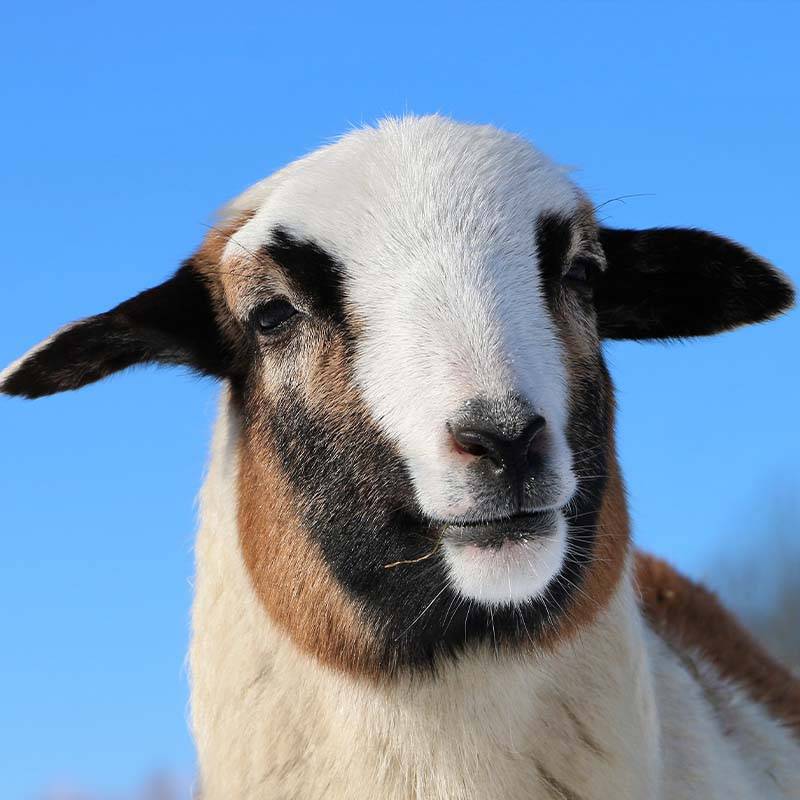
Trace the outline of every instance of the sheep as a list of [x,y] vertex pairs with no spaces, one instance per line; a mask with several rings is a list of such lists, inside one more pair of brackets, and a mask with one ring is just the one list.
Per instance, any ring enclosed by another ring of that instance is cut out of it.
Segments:
[[764,653],[707,590],[633,548],[614,436],[614,394],[600,344],[609,339],[650,340],[702,336],[769,319],[792,306],[793,289],[784,275],[742,246],[706,231],[678,228],[612,229],[599,224],[587,197],[561,168],[520,137],[435,116],[402,118],[359,129],[257,183],[225,208],[198,250],[167,280],[108,311],[64,328],[0,374],[2,392],[31,398],[80,387],[134,364],[181,364],[223,383],[210,463],[202,492],[190,655],[192,717],[203,800],[285,798],[604,800],[608,798],[784,798],[800,796],[800,684]]

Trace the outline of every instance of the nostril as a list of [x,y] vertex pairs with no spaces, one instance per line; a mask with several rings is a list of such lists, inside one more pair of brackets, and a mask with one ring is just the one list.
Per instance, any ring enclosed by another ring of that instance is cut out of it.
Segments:
[[491,463],[496,469],[523,474],[538,463],[544,448],[544,437],[540,435],[546,426],[545,419],[538,414],[529,418],[518,435],[509,437],[500,434],[496,429],[470,421],[465,424],[447,424],[450,435],[455,452]]
[[546,421],[543,416],[535,415],[526,426],[520,438],[527,453],[538,451],[541,447],[544,438],[540,435],[546,426]]
[[485,432],[474,429],[447,425],[456,450],[464,454],[478,458],[491,457],[493,453],[493,449],[491,439]]

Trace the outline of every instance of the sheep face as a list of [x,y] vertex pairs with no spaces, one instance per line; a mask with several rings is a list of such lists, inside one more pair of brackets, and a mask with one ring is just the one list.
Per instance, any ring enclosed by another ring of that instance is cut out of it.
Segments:
[[[590,281],[605,265],[590,207],[564,174],[522,140],[489,129],[469,128],[435,119],[356,133],[263,184],[251,216],[231,234],[222,252],[220,276],[229,308],[249,335],[253,356],[237,398],[246,430],[242,530],[254,574],[267,567],[257,557],[266,545],[268,518],[258,518],[260,486],[281,481],[302,535],[310,536],[337,583],[393,644],[389,657],[429,660],[437,645],[488,633],[494,616],[496,636],[538,631],[582,582],[581,569],[591,559],[592,534],[603,493],[610,420],[610,391],[600,352]],[[568,518],[581,523],[569,534]]]
[[629,536],[613,445],[613,398],[600,346],[601,337],[650,338],[708,333],[770,316],[791,302],[791,289],[773,269],[739,246],[701,231],[611,231],[597,226],[591,206],[562,170],[516,136],[433,117],[390,122],[351,134],[256,185],[230,206],[199,252],[167,283],[61,333],[4,373],[2,390],[32,396],[78,386],[139,360],[181,362],[229,381],[231,412],[238,418],[238,507],[241,551],[255,590],[269,614],[309,653],[338,668],[372,676],[432,665],[470,646],[543,647],[590,619],[612,594],[625,562]]

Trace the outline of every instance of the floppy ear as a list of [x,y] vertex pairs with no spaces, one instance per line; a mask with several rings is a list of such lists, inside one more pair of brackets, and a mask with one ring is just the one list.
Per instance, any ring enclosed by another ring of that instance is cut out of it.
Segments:
[[0,392],[32,398],[78,388],[133,365],[153,362],[184,365],[204,374],[225,377],[233,361],[232,353],[217,324],[207,279],[194,270],[190,259],[167,282],[143,292],[107,312],[66,326],[30,351],[0,374]]
[[794,301],[794,291],[787,278],[767,262],[736,243],[702,230],[674,228],[658,228],[643,230],[611,229],[600,227],[600,240],[606,256],[607,268],[596,280],[595,299],[601,336],[605,338],[643,340],[708,335],[746,324],[764,321],[789,308]]

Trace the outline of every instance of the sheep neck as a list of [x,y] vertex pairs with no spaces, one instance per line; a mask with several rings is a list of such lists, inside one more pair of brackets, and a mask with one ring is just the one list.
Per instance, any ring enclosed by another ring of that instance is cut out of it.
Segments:
[[[236,530],[236,420],[223,412],[215,437],[212,461],[202,497],[202,522],[197,545],[197,573],[192,650],[192,719],[198,746],[204,799],[253,797],[530,798],[538,785],[542,797],[554,797],[567,789],[559,775],[570,774],[569,791],[581,798],[581,786],[596,787],[604,782],[619,796],[648,796],[642,777],[658,771],[640,767],[655,762],[652,697],[644,638],[627,569],[609,605],[581,632],[548,652],[522,658],[479,649],[441,668],[436,676],[403,676],[383,685],[342,675],[299,651],[267,615],[251,588],[242,560]],[[636,770],[619,770],[624,763],[641,765]]]

